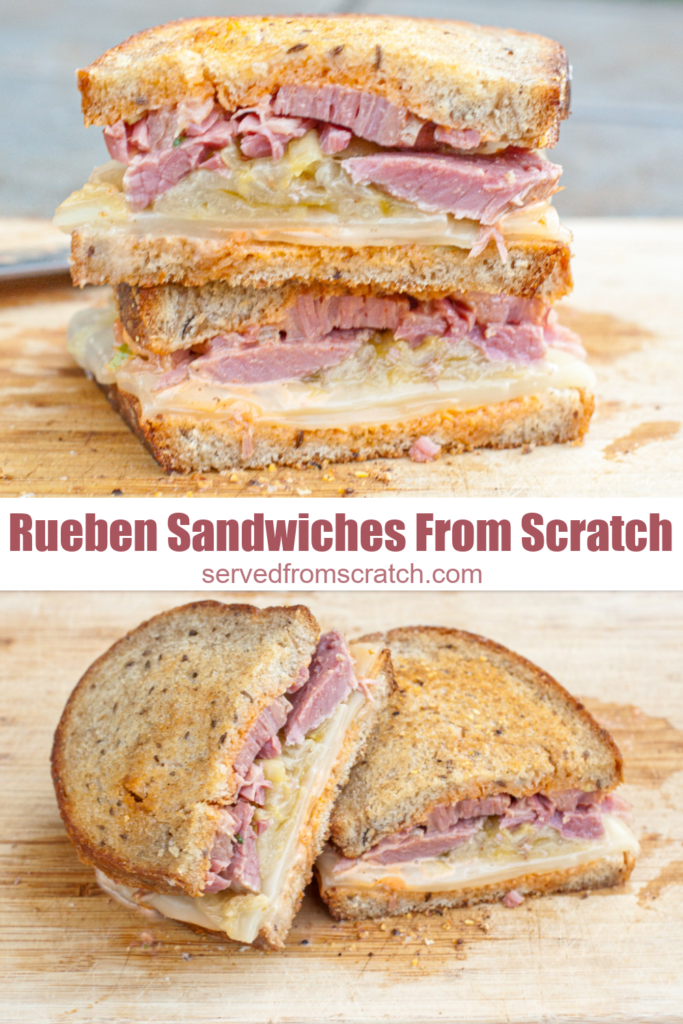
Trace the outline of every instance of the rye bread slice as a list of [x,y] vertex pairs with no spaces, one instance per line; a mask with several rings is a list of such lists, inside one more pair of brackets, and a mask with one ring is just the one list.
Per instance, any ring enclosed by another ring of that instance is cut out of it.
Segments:
[[287,84],[305,84],[317,88],[322,83],[370,92],[441,126],[477,130],[486,137],[536,148],[556,144],[560,121],[569,114],[570,80],[566,54],[558,43],[538,35],[459,22],[382,16],[353,16],[204,18],[185,19],[139,32],[77,73],[85,124],[111,124],[122,118],[132,123],[151,109],[215,95],[227,111],[250,106]]
[[52,756],[53,778],[61,816],[81,859],[119,882],[164,893],[184,893],[192,897],[202,893],[220,807],[232,803],[240,783],[232,765],[258,715],[294,683],[301,667],[310,663],[320,632],[317,622],[305,606],[265,608],[204,601],[183,606],[156,616],[119,640],[87,670],[69,699],[56,732]]
[[348,857],[358,857],[382,838],[406,827],[424,822],[434,806],[503,793],[519,797],[536,793],[576,788],[586,791],[611,790],[622,781],[622,758],[609,733],[598,725],[582,705],[545,672],[517,654],[483,637],[447,628],[414,627],[363,637],[360,642],[378,643],[390,650],[397,686],[370,739],[363,760],[356,765],[334,811],[331,833],[333,842]]

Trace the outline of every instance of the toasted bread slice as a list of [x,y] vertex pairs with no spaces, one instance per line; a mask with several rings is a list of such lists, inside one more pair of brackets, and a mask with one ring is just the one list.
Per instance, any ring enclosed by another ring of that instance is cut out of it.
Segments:
[[[121,283],[115,289],[122,324],[137,347],[160,355],[208,342],[219,333],[245,330],[250,327],[281,323],[302,292],[321,298],[331,295],[384,295],[366,285],[349,288],[334,282],[304,287],[297,281],[289,280],[280,285],[262,288],[240,285],[234,287],[223,281],[212,282],[200,287],[188,287],[172,284],[155,287],[138,287]],[[571,289],[571,280],[567,266],[559,265],[536,291],[535,296],[550,303]],[[442,298],[444,293],[437,291],[419,294],[412,290],[410,294],[419,299]]]
[[231,803],[241,782],[231,766],[260,713],[296,681],[300,668],[309,664],[321,630],[308,609],[302,606],[265,608],[205,601],[184,606],[154,617],[117,642],[88,669],[69,699],[56,732],[52,756],[53,777],[61,816],[81,859],[126,885],[147,887],[161,893],[199,895],[203,890],[221,806]]
[[[391,890],[380,886],[373,889],[341,888],[320,886],[321,894],[333,917],[339,920],[355,920],[418,912],[440,911],[489,902],[500,902],[511,889],[511,882],[465,887],[449,892],[429,892],[404,889]],[[523,897],[528,897],[609,888],[623,884],[629,877],[636,862],[632,853],[620,853],[571,868],[535,874],[531,873],[521,875],[514,880],[514,891]]]
[[551,146],[557,141],[560,121],[569,114],[569,74],[566,56],[560,44],[536,35],[457,22],[377,16],[271,17],[201,18],[182,20],[139,33],[108,52],[78,74],[85,125],[110,124],[122,119],[133,123],[150,109],[215,95],[226,110],[248,107],[287,84],[332,85],[370,92],[441,126],[477,130],[485,137],[531,147]]
[[364,637],[361,642],[385,645],[391,652],[397,687],[370,740],[363,760],[355,767],[333,813],[331,837],[346,857],[357,858],[384,837],[410,826],[422,824],[435,806],[504,793],[517,797],[569,789],[610,791],[622,781],[622,758],[614,742],[582,706],[550,676],[519,655],[488,639],[452,629],[417,627]]
[[221,280],[233,288],[274,289],[295,281],[307,287],[318,285],[392,293],[398,292],[427,297],[472,291],[502,292],[532,299],[542,289],[549,299],[558,298],[571,289],[570,250],[565,243],[548,241],[511,241],[508,245],[508,258],[504,264],[492,242],[478,257],[470,259],[468,251],[448,246],[400,245],[389,247],[331,247],[196,236],[136,234],[117,229],[94,229],[85,225],[72,233],[71,274],[76,286],[124,283],[144,287],[172,284],[197,287]]
[[461,452],[478,448],[511,448],[527,444],[542,445],[580,442],[588,429],[594,406],[593,394],[580,388],[550,389],[542,393],[466,411],[451,410],[384,424],[361,424],[345,427],[306,429],[258,421],[247,423],[167,413],[145,419],[138,399],[113,385],[100,385],[110,402],[163,468],[183,472],[203,472],[232,468],[264,468],[272,464],[296,466],[313,462],[345,462],[379,458],[405,457],[419,437],[428,436],[445,450]]

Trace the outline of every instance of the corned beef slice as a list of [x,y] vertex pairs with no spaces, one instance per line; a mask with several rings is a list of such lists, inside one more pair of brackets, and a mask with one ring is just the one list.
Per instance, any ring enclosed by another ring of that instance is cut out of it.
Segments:
[[285,723],[291,706],[290,702],[284,697],[280,697],[261,713],[247,735],[245,744],[234,763],[234,770],[246,781],[250,768],[261,750],[279,731]]
[[[430,812],[425,825],[399,832],[382,840],[365,853],[359,860],[371,863],[389,864],[437,856],[464,843],[482,827],[489,816],[499,816],[499,828],[512,830],[524,824],[530,824],[538,828],[547,826],[556,830],[566,839],[600,839],[604,834],[602,815],[606,813],[628,814],[629,806],[621,797],[573,789],[549,794],[537,794],[522,798],[514,798],[505,793],[479,800],[465,800],[452,805],[439,805]],[[356,862],[342,857],[334,870],[341,872],[349,868]]]
[[289,714],[285,728],[285,739],[287,743],[300,744],[309,732],[331,716],[339,704],[358,686],[351,657],[344,636],[334,629],[321,637],[311,664],[309,678],[305,685],[292,696],[292,710]]
[[245,385],[299,379],[339,363],[355,353],[372,331],[392,330],[396,339],[415,347],[432,335],[455,342],[465,338],[491,361],[507,361],[528,364],[543,357],[549,345],[556,345],[579,357],[585,356],[579,337],[557,323],[557,316],[539,299],[528,300],[509,296],[472,293],[465,296],[418,302],[412,307],[407,297],[317,296],[301,293],[281,324],[215,336],[201,356],[182,350],[168,357],[167,369],[152,388],[158,392],[182,383],[190,374],[219,383]]
[[403,297],[391,297],[387,298],[356,296],[326,296],[321,298],[303,294],[298,296],[296,302],[289,312],[285,324],[288,341],[301,339],[316,340],[323,338],[335,329],[345,330],[367,328],[396,331],[402,315],[410,310],[410,301]]
[[379,96],[337,86],[326,85],[319,88],[305,85],[285,85],[280,88],[273,102],[273,113],[310,118],[346,128],[358,137],[385,146],[413,146],[424,122],[405,109],[397,106]]
[[482,828],[485,817],[458,820],[445,831],[425,831],[421,829],[409,830],[387,838],[381,841],[366,854],[363,859],[372,863],[389,864],[437,856],[463,844]]
[[409,450],[409,456],[412,461],[419,463],[433,461],[440,453],[442,446],[434,442],[428,437],[423,435],[416,440]]
[[332,155],[345,149],[348,145],[352,137],[352,133],[350,131],[330,125],[326,125],[319,133],[319,140],[322,152],[326,155]]
[[260,892],[260,870],[256,842],[256,834],[251,824],[254,812],[253,806],[245,800],[239,799],[235,805],[221,812],[221,818],[211,853],[211,866],[207,874],[204,893],[214,893],[230,888],[238,892]]
[[378,185],[394,196],[413,203],[426,212],[448,212],[459,218],[468,218],[493,226],[503,215],[523,206],[549,198],[557,189],[562,168],[526,150],[512,147],[494,156],[464,156],[423,153],[382,153],[345,160],[343,166],[355,183],[370,183]]
[[277,343],[242,347],[233,335],[214,338],[207,353],[192,361],[192,369],[196,374],[221,383],[245,385],[302,378],[324,368],[338,364],[356,351],[366,338],[360,331],[334,331],[321,340],[294,344]]

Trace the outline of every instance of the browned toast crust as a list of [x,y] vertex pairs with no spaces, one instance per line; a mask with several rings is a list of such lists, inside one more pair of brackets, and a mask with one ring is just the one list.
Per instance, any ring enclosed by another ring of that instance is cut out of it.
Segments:
[[150,109],[215,95],[227,111],[249,106],[286,84],[333,85],[371,92],[442,126],[479,130],[485,137],[533,147],[552,146],[557,140],[560,121],[569,114],[569,69],[563,47],[541,36],[459,22],[381,16],[353,15],[349,16],[208,18],[184,19],[138,33],[77,73],[85,124],[112,124],[121,118],[133,123]]
[[198,287],[214,282],[224,282],[232,287],[279,288],[293,282],[308,288],[317,285],[391,293],[403,293],[426,298],[470,291],[511,294],[530,299],[541,293],[551,302],[571,291],[570,250],[565,243],[550,241],[509,241],[507,262],[502,263],[493,242],[478,256],[470,260],[468,251],[449,246],[401,245],[386,247],[333,247],[222,238],[177,235],[131,234],[116,229],[104,230],[82,227],[72,233],[71,272],[75,285],[129,284],[147,288],[168,284]]

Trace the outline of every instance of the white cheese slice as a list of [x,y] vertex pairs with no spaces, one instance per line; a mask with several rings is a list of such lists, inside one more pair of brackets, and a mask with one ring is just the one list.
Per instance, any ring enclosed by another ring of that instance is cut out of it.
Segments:
[[564,839],[558,835],[549,850],[541,844],[532,844],[527,856],[520,854],[499,858],[467,854],[466,847],[461,848],[455,858],[440,856],[391,865],[374,864],[359,861],[347,870],[335,872],[334,868],[343,858],[329,845],[316,862],[323,887],[370,889],[376,887],[394,890],[441,892],[508,882],[514,889],[514,880],[528,874],[542,874],[574,868],[603,858],[625,853],[638,854],[639,845],[629,826],[615,814],[604,814],[604,836],[596,840],[576,840]]
[[[261,870],[261,892],[257,894],[237,894],[229,890],[196,898],[147,892],[115,882],[98,870],[97,877],[102,888],[126,904],[155,910],[164,916],[212,930],[225,932],[230,938],[240,942],[251,943],[276,912],[278,899],[297,864],[305,860],[309,853],[300,837],[317,801],[322,795],[339,756],[346,734],[367,701],[363,691],[355,690],[333,715],[298,746],[285,746],[279,758],[261,762],[267,779],[273,782],[273,789],[266,791],[265,812],[272,825],[256,840]],[[373,678],[378,651],[365,645],[350,645],[357,678]]]
[[[448,213],[429,213],[407,203],[388,203],[385,208],[362,203],[364,186],[358,186],[360,203],[357,213],[347,212],[343,216],[331,209],[316,206],[251,204],[241,201],[211,207],[211,195],[229,194],[221,177],[207,172],[195,172],[144,211],[134,211],[128,204],[119,186],[106,179],[109,173],[106,166],[95,171],[92,179],[61,204],[54,217],[54,225],[68,233],[86,226],[124,236],[158,235],[246,241],[286,242],[304,245],[363,247],[368,246],[386,247],[399,244],[446,245],[468,250],[476,243],[481,224],[473,219],[458,219]],[[524,239],[570,243],[572,235],[560,222],[558,213],[549,201],[542,201],[502,216],[498,226],[504,238],[510,241]],[[201,195],[194,195],[193,188],[196,182],[210,184]]]

